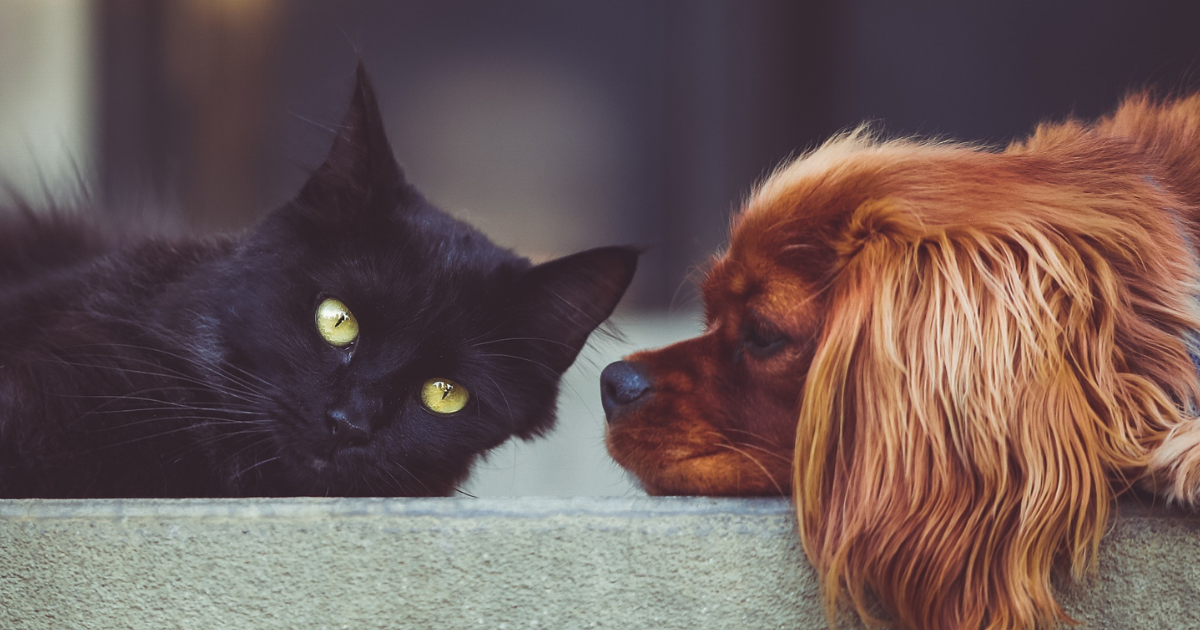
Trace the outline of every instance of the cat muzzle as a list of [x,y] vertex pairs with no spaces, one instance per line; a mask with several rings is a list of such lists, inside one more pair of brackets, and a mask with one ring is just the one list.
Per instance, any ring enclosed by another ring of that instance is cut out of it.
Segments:
[[354,418],[343,409],[336,408],[328,411],[327,420],[331,437],[336,448],[363,446],[369,443],[371,438],[370,422],[365,418]]

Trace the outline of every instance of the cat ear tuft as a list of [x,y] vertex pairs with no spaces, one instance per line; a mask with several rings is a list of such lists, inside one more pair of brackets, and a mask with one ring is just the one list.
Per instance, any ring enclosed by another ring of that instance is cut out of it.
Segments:
[[530,345],[537,361],[561,374],[572,364],[591,333],[611,315],[633,278],[640,250],[632,247],[603,247],[585,251],[538,265],[529,270],[521,280],[516,296],[527,336],[544,342]]
[[354,209],[380,209],[389,210],[407,187],[403,174],[395,159],[389,143],[373,86],[361,61],[356,68],[356,78],[350,107],[339,126],[331,148],[325,160],[304,185],[299,196],[308,206],[326,212],[342,213]]

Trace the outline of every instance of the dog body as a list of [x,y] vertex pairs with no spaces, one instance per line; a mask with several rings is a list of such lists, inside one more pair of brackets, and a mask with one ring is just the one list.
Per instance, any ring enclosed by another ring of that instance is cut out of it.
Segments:
[[[1039,628],[1067,618],[1051,592],[1050,572],[1064,558],[1077,579],[1091,569],[1116,496],[1138,484],[1170,501],[1194,506],[1200,498],[1200,381],[1194,360],[1200,321],[1200,273],[1194,244],[1200,243],[1200,96],[1164,103],[1140,95],[1095,124],[1042,125],[1031,137],[998,153],[963,144],[876,140],[863,130],[842,135],[774,173],[759,186],[736,218],[728,250],[717,258],[703,284],[707,328],[701,336],[612,365],[602,377],[610,453],[654,494],[793,495],[804,548],[821,576],[831,620],[842,597],[868,622],[921,630]],[[871,617],[873,600],[889,618]]]

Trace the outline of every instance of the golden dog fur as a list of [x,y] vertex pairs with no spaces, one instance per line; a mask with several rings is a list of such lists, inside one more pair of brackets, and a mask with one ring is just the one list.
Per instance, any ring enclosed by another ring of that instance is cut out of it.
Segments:
[[[863,129],[839,136],[777,171],[756,189],[735,220],[731,241],[704,281],[707,330],[695,339],[627,358],[654,384],[648,394],[612,414],[607,440],[610,452],[654,494],[793,494],[804,548],[821,577],[831,621],[839,602],[848,602],[866,622],[920,630],[1046,628],[1068,618],[1051,591],[1051,570],[1061,560],[1077,579],[1092,569],[1117,495],[1138,484],[1168,500],[1194,507],[1200,498],[1200,382],[1193,359],[1200,316],[1196,243],[1200,243],[1200,96],[1165,102],[1137,95],[1098,122],[1042,125],[1032,136],[999,152],[949,142],[879,141]],[[873,601],[887,614],[882,620],[871,615]]]

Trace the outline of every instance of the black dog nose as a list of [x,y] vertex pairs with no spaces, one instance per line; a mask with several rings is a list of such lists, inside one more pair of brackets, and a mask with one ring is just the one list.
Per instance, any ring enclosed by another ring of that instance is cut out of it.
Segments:
[[623,361],[619,361],[610,364],[601,372],[601,398],[607,421],[611,424],[619,407],[629,404],[641,398],[651,390],[652,384],[649,378],[634,364]]

